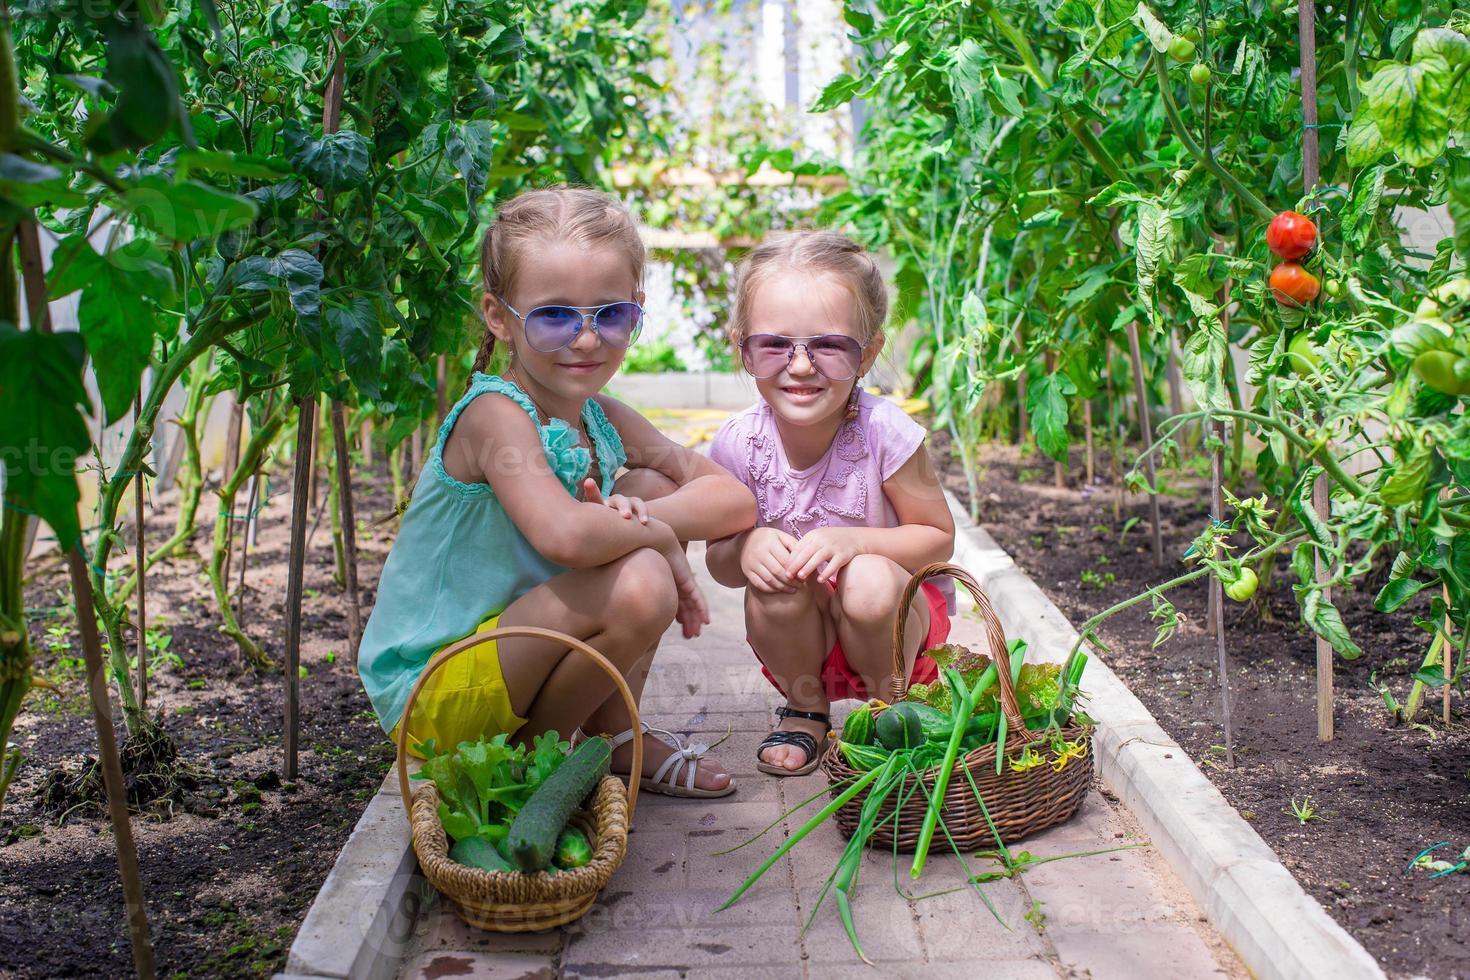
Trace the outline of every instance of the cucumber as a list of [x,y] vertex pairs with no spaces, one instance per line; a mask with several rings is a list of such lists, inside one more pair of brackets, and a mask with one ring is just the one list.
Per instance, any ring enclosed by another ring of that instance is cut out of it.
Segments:
[[456,842],[448,854],[451,860],[464,865],[486,871],[512,873],[518,870],[504,858],[493,844],[475,835]]
[[570,869],[584,866],[590,862],[593,856],[592,848],[585,834],[578,828],[569,826],[559,834],[554,862],[555,867],[562,869]]
[[594,737],[580,744],[567,758],[532,794],[513,821],[506,839],[506,852],[520,869],[528,873],[545,869],[555,856],[558,838],[570,815],[608,771],[611,749],[606,738]]
[[877,746],[871,745],[860,745],[841,740],[839,744],[839,748],[848,764],[855,770],[863,772],[873,769],[883,764],[889,756],[889,752]]
[[877,716],[876,731],[879,743],[890,750],[898,750],[916,748],[924,743],[925,737],[922,720],[919,711],[920,705],[912,702],[897,702]]
[[869,702],[860,706],[847,716],[842,729],[841,738],[842,742],[857,745],[870,745],[874,742],[875,726],[873,714],[873,707]]
[[904,702],[917,714],[925,741],[948,743],[953,726],[949,713],[927,704],[916,702]]

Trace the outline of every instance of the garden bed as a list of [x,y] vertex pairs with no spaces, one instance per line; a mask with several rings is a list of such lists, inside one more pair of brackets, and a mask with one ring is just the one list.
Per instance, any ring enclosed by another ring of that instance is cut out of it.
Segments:
[[[148,571],[147,618],[179,661],[163,660],[149,679],[149,705],[178,743],[181,759],[200,770],[172,803],[150,807],[133,821],[159,976],[268,976],[282,967],[293,936],[368,798],[377,790],[392,754],[357,678],[347,639],[345,598],[334,582],[330,527],[324,515],[306,558],[298,779],[281,783],[284,695],[281,675],[244,671],[235,643],[216,629],[218,617],[201,563],[179,557]],[[39,797],[49,774],[97,752],[65,569],[53,563],[26,590],[27,607],[52,611],[30,619],[38,673],[57,689],[32,691],[17,722],[16,740],[26,757],[0,818],[0,976],[125,976],[133,972],[116,857],[105,815],[83,807],[62,819]],[[261,513],[259,545],[249,552],[246,628],[278,662],[284,659],[286,559],[291,497],[282,492]],[[363,609],[370,607],[389,528],[359,530]],[[355,473],[358,512],[373,520],[390,506],[386,474]],[[147,536],[156,546],[173,533],[178,494],[159,494],[147,522]],[[193,547],[208,550],[208,526],[194,538]],[[273,486],[289,488],[289,474],[280,472]]]
[[[1182,620],[1176,636],[1153,650],[1155,630],[1144,605],[1115,616],[1101,627],[1105,659],[1310,892],[1392,975],[1470,976],[1470,937],[1457,927],[1470,894],[1470,874],[1431,879],[1421,872],[1405,875],[1405,867],[1426,846],[1449,840],[1455,853],[1470,843],[1470,740],[1462,701],[1457,694],[1449,730],[1438,719],[1440,700],[1430,702],[1429,730],[1393,725],[1379,695],[1368,684],[1373,670],[1404,700],[1427,637],[1412,624],[1409,608],[1391,617],[1373,611],[1371,595],[1345,594],[1338,601],[1346,623],[1365,653],[1357,662],[1336,661],[1336,738],[1322,745],[1315,734],[1315,637],[1300,624],[1281,564],[1269,608],[1277,622],[1265,622],[1247,606],[1226,602],[1227,650],[1234,701],[1237,767],[1225,765],[1214,640],[1205,633],[1205,585],[1191,585],[1170,595]],[[1022,458],[1013,446],[988,446],[980,457],[981,523],[1075,624],[1183,570],[1178,558],[1207,520],[1207,488],[1196,478],[1171,478],[1179,494],[1161,497],[1167,569],[1155,566],[1149,545],[1146,497],[1125,498],[1122,522],[1114,522],[1112,486],[1099,485],[1091,492],[1053,486],[1053,464],[1039,456]],[[966,481],[956,459],[947,465],[946,485],[968,505]],[[1308,797],[1316,816],[1303,824],[1291,811]],[[935,459],[945,460],[945,437],[935,436]],[[1131,517],[1140,518],[1125,535],[1121,526]]]

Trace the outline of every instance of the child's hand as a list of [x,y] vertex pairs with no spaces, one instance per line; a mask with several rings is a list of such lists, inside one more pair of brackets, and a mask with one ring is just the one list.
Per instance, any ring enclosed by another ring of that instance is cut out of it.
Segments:
[[616,494],[604,499],[594,480],[589,477],[584,482],[584,502],[600,504],[616,510],[625,519],[637,518],[642,524],[647,525],[649,520],[646,502],[639,497]]
[[683,635],[687,639],[696,637],[701,633],[702,626],[710,622],[708,606],[704,595],[698,584],[681,545],[675,540],[675,547],[663,549],[663,553],[670,565],[674,578],[678,595],[676,621],[680,623]]
[[758,527],[748,533],[740,555],[741,570],[751,587],[766,593],[794,592],[797,587],[785,569],[798,542],[796,538],[776,528]]
[[819,581],[835,586],[839,571],[861,551],[853,528],[824,527],[815,529],[796,542],[783,568],[784,574],[794,581],[803,582],[821,569]]

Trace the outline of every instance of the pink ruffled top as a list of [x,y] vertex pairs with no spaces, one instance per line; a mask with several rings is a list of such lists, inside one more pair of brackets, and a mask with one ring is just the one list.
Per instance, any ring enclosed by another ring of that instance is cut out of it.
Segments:
[[[775,527],[799,538],[817,527],[898,527],[899,520],[882,487],[922,445],[927,432],[894,404],[864,391],[860,392],[857,418],[843,423],[826,454],[809,468],[795,469],[789,464],[772,409],[764,400],[727,420],[713,440],[709,455],[753,491],[758,505],[758,526]],[[933,579],[946,597],[950,616],[957,610],[952,579]]]

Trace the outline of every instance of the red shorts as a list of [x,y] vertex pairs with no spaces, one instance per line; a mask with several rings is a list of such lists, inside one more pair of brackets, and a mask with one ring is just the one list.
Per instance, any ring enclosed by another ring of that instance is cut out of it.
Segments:
[[[909,683],[929,683],[938,678],[938,667],[932,659],[921,652],[944,643],[951,629],[946,596],[930,580],[921,584],[921,593],[927,601],[930,614],[929,630],[912,670]],[[828,700],[852,699],[867,700],[873,695],[866,690],[862,678],[853,671],[839,642],[835,642],[827,657],[822,670],[822,681]],[[784,697],[785,693],[762,662],[762,672],[767,679]],[[881,692],[885,698],[888,692]]]

